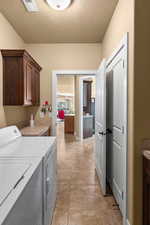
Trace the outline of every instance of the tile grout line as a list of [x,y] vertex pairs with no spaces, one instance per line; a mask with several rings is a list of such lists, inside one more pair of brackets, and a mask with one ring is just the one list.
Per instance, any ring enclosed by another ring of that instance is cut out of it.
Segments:
[[69,225],[69,220],[70,212],[70,208],[71,194],[71,183],[69,183],[69,205],[67,217],[67,225]]

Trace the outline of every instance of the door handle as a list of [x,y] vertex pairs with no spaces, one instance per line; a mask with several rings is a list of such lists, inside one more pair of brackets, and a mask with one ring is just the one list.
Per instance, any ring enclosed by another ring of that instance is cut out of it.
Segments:
[[107,134],[103,133],[105,132],[99,132],[99,135],[103,135],[102,136]]
[[106,132],[98,132],[100,133],[98,134],[103,136],[108,134],[112,134],[112,131],[110,129],[106,129]]
[[106,130],[106,134],[112,134],[112,130],[108,128]]

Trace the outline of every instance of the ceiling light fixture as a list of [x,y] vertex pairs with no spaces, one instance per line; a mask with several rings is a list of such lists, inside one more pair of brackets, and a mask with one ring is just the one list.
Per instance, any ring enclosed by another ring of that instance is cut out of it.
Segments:
[[56,10],[64,10],[69,7],[70,3],[71,5],[71,0],[46,0],[50,7]]
[[27,10],[27,11],[32,12],[38,12],[39,10],[37,4],[35,0],[22,0]]

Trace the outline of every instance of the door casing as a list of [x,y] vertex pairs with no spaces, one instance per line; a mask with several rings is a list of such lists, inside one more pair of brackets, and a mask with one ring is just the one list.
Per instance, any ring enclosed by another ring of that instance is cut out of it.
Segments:
[[106,65],[106,73],[110,71],[108,70],[116,57],[117,57],[121,50],[122,51],[123,49],[124,55],[124,70],[125,75],[124,88],[124,106],[125,104],[124,111],[124,132],[125,136],[124,141],[124,150],[123,175],[123,185],[124,189],[123,208],[123,225],[125,225],[127,224],[128,212],[127,204],[128,200],[128,188],[127,190],[128,184],[128,32],[124,37],[120,43],[120,44],[117,49],[113,52],[112,56],[107,60]]
[[57,118],[56,102],[57,94],[57,76],[60,75],[65,75],[69,76],[73,75],[94,76],[96,75],[97,71],[95,70],[53,70],[52,73],[52,82],[51,86],[52,90],[52,123],[51,134],[52,136],[56,136],[56,128],[57,122],[56,124]]
[[103,59],[97,72],[96,81],[96,96],[95,125],[95,159],[96,169],[99,180],[101,187],[102,192],[104,196],[107,194],[106,191],[106,170],[107,172],[106,163],[106,72],[106,61],[107,60]]

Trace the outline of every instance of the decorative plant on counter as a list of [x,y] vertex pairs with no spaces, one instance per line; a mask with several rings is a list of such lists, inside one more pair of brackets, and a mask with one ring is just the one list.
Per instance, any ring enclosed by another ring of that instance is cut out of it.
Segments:
[[40,117],[42,118],[47,114],[45,113],[49,113],[49,117],[50,116],[52,111],[52,107],[51,104],[48,103],[48,101],[45,101],[42,106],[40,112]]

